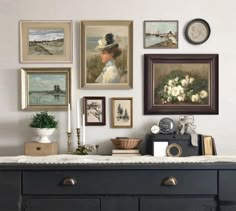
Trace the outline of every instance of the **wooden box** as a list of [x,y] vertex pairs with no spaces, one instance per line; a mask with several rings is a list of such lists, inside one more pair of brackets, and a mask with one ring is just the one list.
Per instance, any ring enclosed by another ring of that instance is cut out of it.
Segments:
[[38,156],[53,155],[58,154],[58,144],[56,143],[48,143],[30,142],[26,142],[24,146],[24,153],[25,155],[34,156]]

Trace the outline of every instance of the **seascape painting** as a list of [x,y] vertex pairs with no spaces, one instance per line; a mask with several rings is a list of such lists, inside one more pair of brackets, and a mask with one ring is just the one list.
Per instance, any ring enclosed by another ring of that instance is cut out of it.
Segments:
[[178,21],[145,21],[144,24],[144,48],[151,48],[155,49],[162,48],[178,48]]
[[82,50],[81,56],[82,70],[82,77],[81,86],[86,87],[102,89],[109,89],[130,88],[132,85],[132,29],[132,21],[83,21],[81,26],[82,32],[81,38]]
[[30,74],[29,77],[29,105],[65,105],[66,103],[66,95],[67,97],[66,88],[66,76],[62,74]]
[[73,58],[73,37],[72,28],[73,26],[72,21],[20,21],[20,62],[23,63],[71,63]]
[[33,29],[29,29],[28,34],[29,46],[29,50],[28,54],[33,55],[63,55],[64,53],[64,32],[63,28],[40,29],[34,28]]

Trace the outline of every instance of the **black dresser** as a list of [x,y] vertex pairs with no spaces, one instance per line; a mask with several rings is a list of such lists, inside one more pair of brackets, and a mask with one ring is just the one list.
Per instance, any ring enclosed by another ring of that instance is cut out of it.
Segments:
[[219,211],[236,211],[236,164],[234,163],[172,163],[160,164],[75,164],[61,164],[57,165],[47,164],[0,164],[0,210],[3,211],[110,211]]

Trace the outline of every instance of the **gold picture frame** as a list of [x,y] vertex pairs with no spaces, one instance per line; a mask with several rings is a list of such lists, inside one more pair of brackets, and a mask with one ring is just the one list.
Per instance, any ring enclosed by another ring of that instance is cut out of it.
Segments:
[[19,22],[20,36],[20,62],[23,63],[72,63],[73,57],[73,34],[72,27],[73,29],[73,24],[71,20],[67,21],[39,21],[23,20]]
[[68,104],[71,103],[71,75],[70,77],[71,68],[66,67],[64,68],[23,68],[19,71],[21,71],[21,109],[24,110],[38,111],[45,110],[64,110],[68,109]]
[[[81,88],[90,89],[129,89],[133,88],[133,42],[133,22],[124,20],[120,21],[98,21],[92,20],[90,21],[81,21],[81,71],[80,84]],[[101,58],[101,55],[105,47],[109,47],[109,43],[106,39],[107,35],[113,36],[113,40],[111,46],[116,43],[116,47],[120,50],[119,56],[113,54],[112,59],[108,61],[111,62],[112,60],[112,66],[113,70],[112,75],[108,73],[106,67],[108,63]]]
[[116,128],[132,128],[133,126],[133,99],[130,97],[124,97],[120,98],[111,98],[112,109],[111,122],[111,127]]

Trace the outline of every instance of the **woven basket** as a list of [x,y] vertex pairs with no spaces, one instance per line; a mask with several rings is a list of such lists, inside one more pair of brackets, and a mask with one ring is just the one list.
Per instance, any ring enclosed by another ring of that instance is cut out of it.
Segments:
[[118,139],[111,139],[112,143],[114,144],[117,149],[133,149],[137,148],[141,141],[142,141],[141,139],[133,138],[126,138],[124,139],[120,138]]

